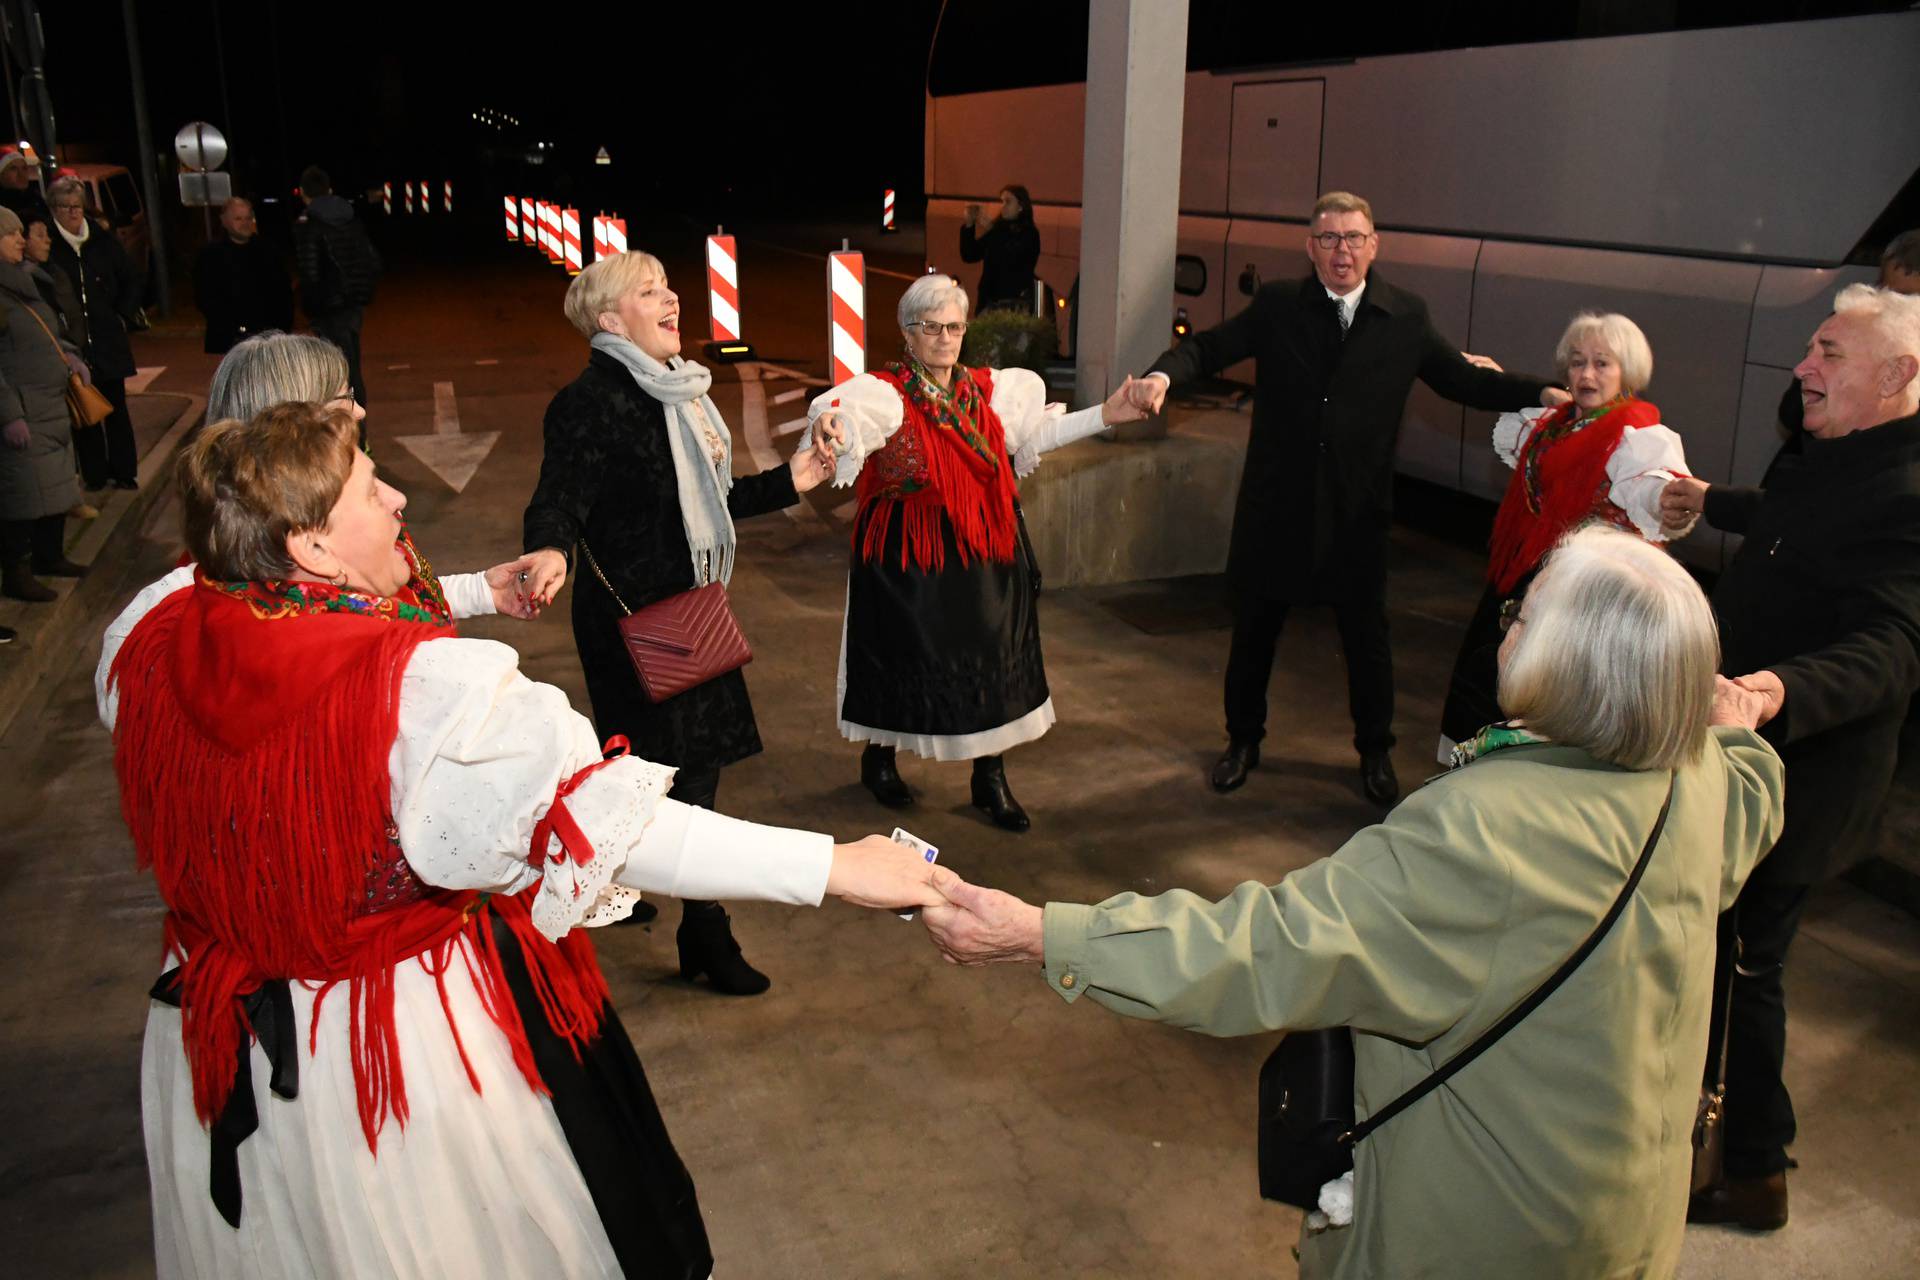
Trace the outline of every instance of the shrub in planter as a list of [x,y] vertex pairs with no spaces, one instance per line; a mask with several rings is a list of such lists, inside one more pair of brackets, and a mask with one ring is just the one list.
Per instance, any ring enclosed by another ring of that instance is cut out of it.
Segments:
[[1050,317],[1037,317],[1020,311],[994,310],[978,314],[971,319],[962,347],[960,361],[964,366],[997,368],[1020,367],[1044,374],[1046,363],[1055,356],[1058,341],[1055,326]]

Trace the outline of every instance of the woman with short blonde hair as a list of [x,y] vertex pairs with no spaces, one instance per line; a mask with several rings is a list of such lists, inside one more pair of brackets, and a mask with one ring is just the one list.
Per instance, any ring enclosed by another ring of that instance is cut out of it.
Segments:
[[1504,716],[1496,681],[1495,652],[1500,644],[1502,611],[1509,615],[1548,552],[1570,531],[1597,521],[1662,545],[1690,533],[1694,521],[1664,524],[1659,498],[1668,480],[1688,473],[1680,437],[1661,422],[1658,407],[1640,396],[1651,380],[1654,359],[1646,336],[1632,320],[1619,313],[1584,311],[1573,317],[1556,344],[1555,359],[1572,397],[1556,408],[1501,414],[1492,433],[1495,452],[1514,472],[1495,518],[1485,591],[1463,637],[1443,711],[1439,757],[1447,762],[1456,746]]
[[[540,479],[524,513],[524,536],[535,599],[549,602],[575,566],[587,570],[572,594],[573,629],[597,728],[603,736],[624,735],[645,757],[677,767],[673,796],[711,809],[723,767],[760,752],[761,744],[743,672],[731,669],[657,703],[648,699],[618,627],[627,613],[711,583],[731,580],[736,544],[734,521],[790,507],[830,473],[831,455],[825,448],[802,449],[787,466],[735,477],[731,432],[710,396],[712,372],[681,357],[680,306],[658,257],[630,250],[594,263],[570,284],[562,310],[590,347],[587,367],[548,405]],[[766,991],[770,981],[743,959],[727,914],[716,901],[688,900],[676,938],[682,977],[707,977],[712,990],[745,995]]]

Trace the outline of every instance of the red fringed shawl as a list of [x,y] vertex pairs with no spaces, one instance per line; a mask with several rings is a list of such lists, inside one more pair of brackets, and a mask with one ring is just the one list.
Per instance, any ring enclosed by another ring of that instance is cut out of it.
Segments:
[[897,388],[905,407],[903,424],[886,445],[866,461],[855,490],[862,508],[869,510],[856,552],[868,563],[880,563],[890,527],[896,517],[902,522],[901,565],[932,573],[944,568],[943,520],[951,525],[961,561],[1012,562],[1016,547],[1015,484],[1001,421],[991,406],[993,384],[989,372],[955,367],[951,394],[940,393],[907,366],[895,362],[874,374]]
[[1599,518],[1631,532],[1638,532],[1625,512],[1611,502],[1607,465],[1629,427],[1642,428],[1660,423],[1659,409],[1648,401],[1622,396],[1585,415],[1570,401],[1540,418],[1522,446],[1515,470],[1497,514],[1492,537],[1488,577],[1499,593],[1510,593],[1568,531],[1590,519]]
[[164,946],[181,961],[181,1007],[197,1115],[210,1126],[233,1088],[237,1049],[252,1035],[241,1001],[266,981],[283,978],[318,985],[308,1050],[316,1053],[319,1010],[335,984],[346,984],[359,1117],[371,1150],[387,1114],[404,1126],[409,1110],[394,1020],[394,969],[413,956],[433,975],[472,1088],[480,1090],[448,1004],[444,977],[457,951],[529,1086],[544,1092],[482,908],[495,909],[522,946],[543,1012],[577,1050],[596,1035],[607,989],[588,941],[578,932],[553,945],[532,928],[527,894],[512,898],[434,889],[417,880],[403,859],[390,810],[389,753],[397,734],[401,677],[416,646],[453,633],[452,620],[431,570],[403,538],[417,575],[396,598],[374,598],[315,583],[196,583],[167,597],[133,629],[111,668],[120,696],[114,743],[124,813],[142,866],[151,868],[168,911]]

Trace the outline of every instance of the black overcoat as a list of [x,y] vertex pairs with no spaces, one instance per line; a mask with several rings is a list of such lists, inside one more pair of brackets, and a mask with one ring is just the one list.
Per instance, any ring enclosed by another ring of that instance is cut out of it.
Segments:
[[56,227],[49,226],[52,252],[48,266],[63,272],[80,300],[81,331],[72,335],[95,377],[105,380],[125,379],[137,373],[129,333],[139,310],[144,279],[113,232],[94,222],[80,252],[76,252]]
[[1343,340],[1335,307],[1316,277],[1263,286],[1244,310],[1221,325],[1182,342],[1151,365],[1175,385],[1220,371],[1251,356],[1257,362],[1256,391],[1246,463],[1238,495],[1228,565],[1229,580],[1237,595],[1299,602],[1322,601],[1377,584],[1384,569],[1396,445],[1409,392],[1416,377],[1450,400],[1487,410],[1513,410],[1538,403],[1544,380],[1476,367],[1433,327],[1422,298],[1391,285],[1376,272],[1370,275],[1351,328]]
[[[581,375],[555,395],[544,417],[544,458],[535,492],[524,514],[524,545],[527,552],[553,546],[567,555],[573,584],[572,621],[598,732],[604,737],[625,734],[635,755],[688,770],[722,766],[757,753],[761,746],[743,674],[730,672],[655,705],[647,701],[616,628],[621,612],[613,593],[632,610],[698,586],[678,502],[678,490],[663,406],[640,389],[627,369],[614,357],[595,351]],[[728,502],[735,520],[785,508],[799,500],[787,467],[735,479]],[[574,545],[583,537],[613,590],[603,586]]]
[[1721,630],[1724,672],[1732,677],[1771,669],[1787,689],[1782,711],[1762,730],[1786,762],[1786,818],[1780,840],[1754,874],[1774,884],[1809,884],[1839,873],[1861,857],[1894,772],[1901,726],[1920,681],[1920,415],[1828,440],[1805,437],[1802,454],[1779,459],[1766,489],[1708,488],[1704,516],[1715,528],[1744,534],[1745,541],[1716,584],[1712,599]]

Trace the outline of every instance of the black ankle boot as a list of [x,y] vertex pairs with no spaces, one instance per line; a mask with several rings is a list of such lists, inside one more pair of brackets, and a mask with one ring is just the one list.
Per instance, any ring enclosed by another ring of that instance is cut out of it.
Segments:
[[714,992],[733,995],[757,995],[769,989],[771,981],[744,960],[739,946],[731,934],[729,916],[717,902],[683,901],[683,916],[676,937],[680,961],[680,977],[692,982],[704,974]]
[[881,804],[891,808],[910,807],[914,802],[913,794],[897,771],[895,748],[868,743],[861,756],[861,781]]
[[1005,776],[1002,758],[998,756],[978,757],[974,762],[971,787],[972,805],[988,813],[996,825],[1013,832],[1024,832],[1030,828],[1030,819],[1011,792]]
[[0,593],[9,598],[35,603],[47,603],[58,599],[57,593],[39,581],[31,571],[28,563],[25,559],[17,561],[8,560],[0,577]]

